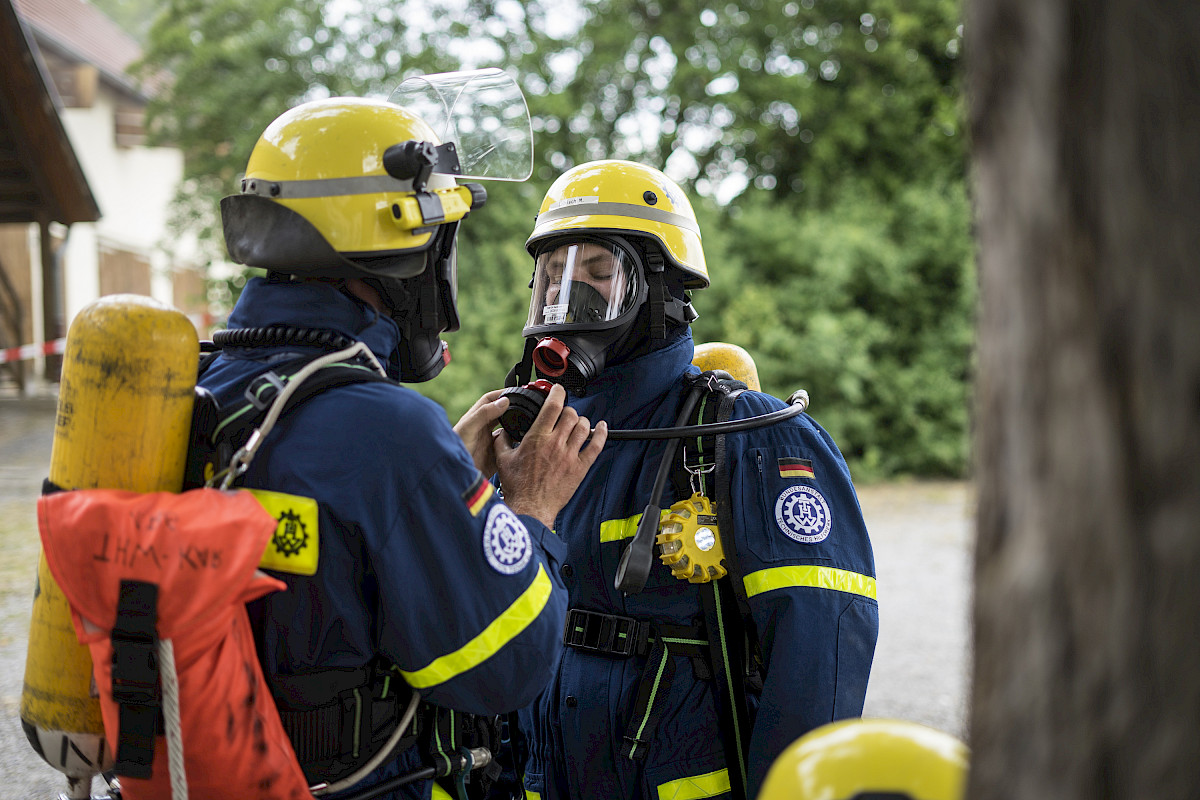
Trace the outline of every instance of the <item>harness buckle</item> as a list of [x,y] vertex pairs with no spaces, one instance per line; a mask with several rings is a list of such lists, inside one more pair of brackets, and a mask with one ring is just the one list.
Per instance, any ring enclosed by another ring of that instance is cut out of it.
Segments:
[[[284,380],[273,371],[269,371],[260,375],[250,382],[244,391],[244,396],[257,410],[262,411],[268,408],[278,393],[284,389]],[[273,386],[273,390],[268,389]]]
[[564,634],[564,644],[579,649],[604,655],[626,658],[637,653],[644,648],[649,631],[648,626],[632,618],[573,608],[568,611]]
[[689,464],[688,449],[684,444],[682,460],[683,468],[689,475],[689,483],[693,494],[704,494],[703,482],[705,477],[716,470],[716,461],[706,462],[703,453],[696,454],[698,458],[693,462]]

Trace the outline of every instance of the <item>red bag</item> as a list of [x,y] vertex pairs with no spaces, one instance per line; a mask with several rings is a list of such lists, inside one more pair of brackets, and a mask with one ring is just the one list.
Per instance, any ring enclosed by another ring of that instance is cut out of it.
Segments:
[[[117,748],[119,708],[112,691],[113,647],[111,639],[123,580],[157,584],[157,637],[172,640],[177,674],[185,773],[190,796],[213,800],[220,798],[295,800],[312,797],[261,672],[244,603],[286,586],[256,569],[278,522],[248,493],[198,489],[179,494],[94,489],[63,492],[43,497],[38,502],[39,527],[48,566],[70,605],[77,637],[90,648],[108,744]],[[160,735],[155,740],[151,778],[121,778],[123,795],[131,800],[161,800],[171,796],[166,740]]]

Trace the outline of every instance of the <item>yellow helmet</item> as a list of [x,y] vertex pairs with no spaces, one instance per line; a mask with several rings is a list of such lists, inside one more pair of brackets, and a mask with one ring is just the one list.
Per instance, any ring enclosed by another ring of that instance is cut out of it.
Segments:
[[536,256],[537,245],[544,240],[567,233],[596,234],[639,234],[657,240],[669,265],[685,274],[685,288],[703,288],[710,285],[702,247],[700,229],[691,205],[681,188],[659,170],[630,161],[604,160],[582,164],[567,171],[552,184],[541,205],[534,229],[526,244],[530,254]]
[[883,719],[851,719],[824,725],[799,738],[781,753],[768,772],[757,800],[853,800],[879,797],[891,800],[960,800],[964,797],[969,751],[958,739],[938,730],[907,721]]
[[226,241],[231,257],[240,263],[298,275],[405,277],[418,275],[426,268],[427,254],[443,226],[459,221],[486,200],[486,192],[476,184],[457,186],[452,175],[460,172],[453,145],[442,145],[430,127],[407,108],[380,100],[342,97],[304,103],[282,114],[263,132],[251,154],[239,194],[222,199],[221,207]]

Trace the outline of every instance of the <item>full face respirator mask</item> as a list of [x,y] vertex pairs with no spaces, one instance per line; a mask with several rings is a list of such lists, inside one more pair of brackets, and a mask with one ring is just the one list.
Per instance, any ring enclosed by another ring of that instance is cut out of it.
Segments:
[[523,334],[527,339],[526,358],[542,379],[562,385],[575,395],[585,395],[588,383],[604,369],[607,355],[628,336],[648,292],[639,250],[622,236],[576,238],[549,243],[536,254],[530,308]]

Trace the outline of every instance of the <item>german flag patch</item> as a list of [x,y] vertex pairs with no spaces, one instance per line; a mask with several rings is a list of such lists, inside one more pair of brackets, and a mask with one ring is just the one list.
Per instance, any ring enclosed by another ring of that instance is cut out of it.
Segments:
[[800,478],[815,479],[815,474],[811,461],[805,459],[795,458],[779,458],[777,462],[780,476],[786,478]]
[[461,495],[470,513],[474,516],[478,516],[491,498],[494,492],[494,486],[485,479],[482,473],[478,473],[476,478],[468,489]]

